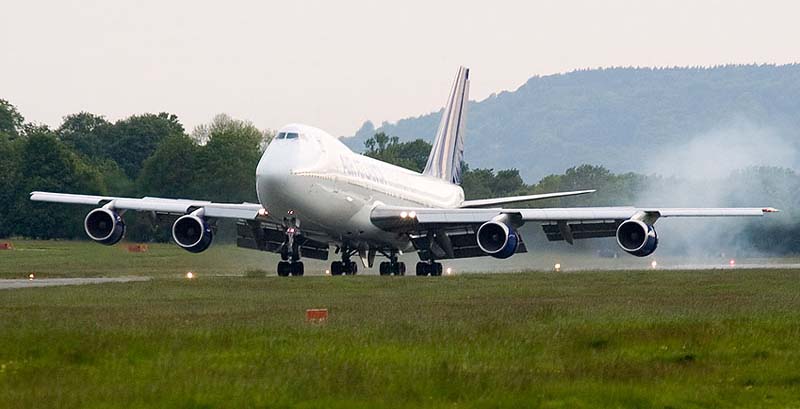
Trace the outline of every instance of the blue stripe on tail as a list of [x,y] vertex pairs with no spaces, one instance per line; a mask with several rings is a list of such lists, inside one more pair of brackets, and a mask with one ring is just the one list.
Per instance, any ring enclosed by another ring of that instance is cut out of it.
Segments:
[[456,184],[461,184],[461,162],[463,158],[464,140],[464,128],[469,91],[469,68],[460,67],[447,101],[428,161],[423,174],[443,179]]

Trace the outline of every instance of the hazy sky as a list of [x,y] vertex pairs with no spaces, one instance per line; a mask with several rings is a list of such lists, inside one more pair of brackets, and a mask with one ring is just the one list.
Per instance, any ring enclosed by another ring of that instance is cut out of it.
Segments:
[[165,111],[177,114],[188,130],[221,112],[252,121],[261,128],[276,128],[293,121],[319,126],[335,135],[350,135],[367,119],[380,123],[440,109],[459,64],[471,67],[471,99],[482,99],[497,91],[516,89],[530,77],[589,67],[703,65],[730,63],[788,63],[800,60],[800,1],[424,1],[410,0],[394,1],[138,1],[0,0],[0,96],[16,105],[28,120],[59,126],[62,116],[82,110],[105,115],[112,121],[135,113]]

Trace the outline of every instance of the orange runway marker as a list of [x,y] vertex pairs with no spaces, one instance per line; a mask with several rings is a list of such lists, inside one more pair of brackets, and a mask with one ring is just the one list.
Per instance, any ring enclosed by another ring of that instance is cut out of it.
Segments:
[[320,323],[326,321],[328,317],[328,309],[306,309],[306,322],[313,322]]
[[146,252],[150,249],[149,248],[147,244],[132,244],[127,246],[127,248],[128,252],[135,253],[142,253]]

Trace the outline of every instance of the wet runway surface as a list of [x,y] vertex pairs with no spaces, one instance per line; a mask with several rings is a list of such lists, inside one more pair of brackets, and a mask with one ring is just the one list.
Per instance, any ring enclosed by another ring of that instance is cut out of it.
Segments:
[[148,281],[150,277],[135,277],[95,278],[62,278],[40,279],[4,279],[0,280],[0,290],[7,289],[31,288],[40,287],[76,285],[96,284],[109,283],[119,283],[139,281]]

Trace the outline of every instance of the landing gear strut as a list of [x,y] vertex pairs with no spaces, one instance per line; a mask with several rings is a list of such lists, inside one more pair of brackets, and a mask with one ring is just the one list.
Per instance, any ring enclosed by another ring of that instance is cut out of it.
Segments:
[[298,229],[293,226],[286,229],[286,240],[280,254],[282,261],[278,263],[277,270],[278,275],[282,277],[286,277],[290,275],[295,276],[304,276],[304,266],[300,259],[299,243],[294,239],[298,233]]
[[416,266],[416,276],[441,276],[443,271],[442,264],[432,260],[426,262],[422,261],[418,262]]
[[357,253],[357,250],[354,250],[347,247],[341,247],[341,253],[342,261],[336,261],[331,263],[331,274],[335,276],[342,275],[356,275],[358,271],[358,267],[357,263],[351,260],[351,256]]
[[392,275],[401,276],[405,275],[406,269],[405,263],[397,261],[397,255],[395,251],[391,251],[387,256],[390,260],[387,262],[381,262],[379,268],[380,275]]

